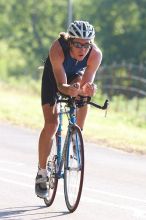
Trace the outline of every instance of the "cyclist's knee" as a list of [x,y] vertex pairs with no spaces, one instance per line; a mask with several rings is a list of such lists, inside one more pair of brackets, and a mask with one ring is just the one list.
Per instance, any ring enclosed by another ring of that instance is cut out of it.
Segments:
[[45,121],[44,128],[47,129],[56,129],[57,128],[59,123],[58,120],[56,120],[52,122]]
[[46,120],[44,126],[44,131],[48,133],[49,134],[54,134],[57,130],[59,123],[58,119],[54,120],[50,122]]

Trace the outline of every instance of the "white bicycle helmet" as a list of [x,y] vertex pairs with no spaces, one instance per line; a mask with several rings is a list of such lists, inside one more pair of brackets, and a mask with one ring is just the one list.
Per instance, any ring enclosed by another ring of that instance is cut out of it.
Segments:
[[89,39],[91,39],[89,40],[94,39],[95,35],[95,31],[93,26],[86,21],[74,21],[74,22],[70,24],[67,31],[70,37],[75,38]]

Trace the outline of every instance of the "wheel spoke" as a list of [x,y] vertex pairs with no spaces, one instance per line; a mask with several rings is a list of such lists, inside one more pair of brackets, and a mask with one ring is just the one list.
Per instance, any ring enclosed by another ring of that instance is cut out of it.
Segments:
[[80,200],[83,182],[84,170],[84,150],[82,136],[80,129],[76,126],[74,126],[71,133],[69,137],[69,142],[68,140],[69,145],[67,149],[66,156],[65,166],[64,173],[64,186],[65,198],[66,204],[68,208],[71,212],[75,211],[78,205]]
[[49,177],[48,189],[49,193],[48,192],[49,196],[48,197],[44,199],[44,201],[47,206],[51,206],[55,198],[56,192],[57,191],[58,179],[56,177],[56,164],[57,160],[56,162],[57,157],[56,148],[56,142],[54,139],[52,146],[50,154],[48,158],[47,169],[48,169]]

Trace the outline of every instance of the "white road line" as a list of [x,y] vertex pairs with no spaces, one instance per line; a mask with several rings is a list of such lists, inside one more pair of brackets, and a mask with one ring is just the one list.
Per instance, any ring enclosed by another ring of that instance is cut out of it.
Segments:
[[119,198],[131,200],[145,203],[146,205],[146,200],[141,199],[127,196],[118,194],[112,193],[105,191],[94,189],[92,189],[88,187],[84,187],[85,190],[88,191],[95,193],[102,194],[113,197],[118,197]]
[[130,211],[132,212],[132,216],[139,217],[146,217],[146,213],[145,210],[136,208],[136,207],[126,205],[124,206],[116,203],[104,201],[104,200],[95,199],[88,197],[82,196],[81,199],[81,201],[89,203],[94,203],[105,206],[111,207],[113,208],[117,208],[123,210]]
[[33,176],[29,174],[25,173],[22,171],[17,171],[9,169],[4,168],[0,168],[1,173],[2,172],[5,172],[18,175],[27,177],[32,178]]
[[20,182],[9,179],[0,177],[0,181],[6,182],[9,183],[18,185],[30,188],[34,188],[34,186],[32,185]]
[[[140,209],[135,208],[135,207],[128,206],[126,205],[127,206],[118,205],[116,202],[116,204],[112,202],[108,202],[103,200],[95,199],[90,197],[82,196],[81,199],[82,202],[92,203],[96,203],[101,205],[108,206],[115,208],[121,209],[123,210],[132,211],[134,213],[139,213],[140,215],[140,212],[142,216],[143,214],[144,212],[145,214],[145,211]],[[11,180],[10,179],[2,178],[0,176],[0,181],[6,182],[9,183],[18,185],[33,189],[34,187],[33,185],[20,182]],[[57,194],[58,195],[64,196],[63,195],[65,194],[63,193],[58,191]]]
[[[83,186],[85,187],[82,188],[86,191],[87,191],[95,193],[104,195],[112,197],[116,197],[118,198],[125,199],[133,201],[141,202],[146,204],[146,200],[141,199],[128,196],[114,193],[106,192],[108,191],[99,190]],[[31,178],[35,179],[34,178],[31,174],[24,173],[22,170],[22,172],[18,171],[20,172],[17,171],[4,168],[0,168],[1,173],[2,172],[5,172],[18,175],[20,176],[29,177],[27,178]],[[63,184],[62,181],[61,183]]]
[[83,187],[84,192],[85,191],[89,191],[90,193],[93,192],[93,194],[98,193],[96,194],[101,194],[106,196],[115,197],[122,199],[131,200],[132,201],[141,202],[145,204],[146,204],[146,200],[141,199],[128,196],[115,193],[111,193],[106,191],[100,190],[95,189],[84,186]]
[[5,165],[9,164],[7,165],[13,165],[20,166],[24,165],[24,163],[18,162],[14,162],[7,160],[0,160],[0,164],[7,164]]

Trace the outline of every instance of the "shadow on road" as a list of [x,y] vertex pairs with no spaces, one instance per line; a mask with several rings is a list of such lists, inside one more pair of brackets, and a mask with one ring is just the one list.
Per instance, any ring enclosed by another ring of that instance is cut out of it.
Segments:
[[[24,219],[22,218],[23,216],[25,220],[29,216],[33,216],[33,219],[37,220],[50,218],[57,217],[58,217],[69,214],[69,212],[68,211],[64,212],[65,211],[59,212],[50,212],[45,210],[49,208],[45,206],[23,206],[21,207],[13,207],[2,209],[0,209],[0,219],[13,219],[11,220],[18,219]],[[41,209],[45,209],[44,212],[39,212],[37,211],[39,210],[43,210]],[[40,216],[41,214],[42,216],[41,218]],[[37,212],[35,212],[36,210]],[[44,216],[45,214],[45,218]],[[39,218],[38,216],[39,215]]]

